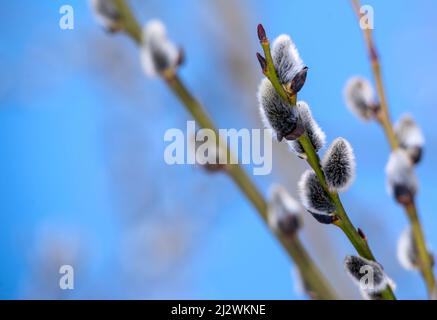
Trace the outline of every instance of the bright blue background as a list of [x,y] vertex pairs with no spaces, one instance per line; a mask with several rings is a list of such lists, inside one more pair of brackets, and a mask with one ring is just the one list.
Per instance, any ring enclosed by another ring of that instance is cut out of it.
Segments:
[[[270,298],[287,299],[304,297],[294,291],[289,260],[227,177],[205,175],[204,171],[191,167],[169,167],[163,162],[164,132],[169,128],[184,128],[188,115],[159,79],[147,79],[141,71],[136,47],[123,35],[108,36],[96,24],[86,1],[20,1],[1,1],[0,18],[0,218],[0,298]],[[167,24],[170,36],[187,51],[187,62],[180,73],[222,128],[256,127],[256,85],[261,76],[253,53],[257,50],[256,25],[262,21],[271,37],[284,33],[292,35],[310,71],[307,84],[299,97],[308,101],[330,141],[337,136],[345,136],[355,148],[358,170],[355,185],[343,197],[353,220],[365,229],[377,255],[398,284],[399,298],[425,298],[425,291],[419,275],[401,270],[396,260],[396,239],[406,224],[402,210],[386,195],[383,170],[389,151],[380,129],[374,124],[361,123],[343,107],[342,89],[346,80],[355,73],[371,77],[362,37],[348,0],[319,1],[237,1],[235,29],[229,27],[212,1],[132,1],[141,21],[159,17]],[[368,1],[375,8],[375,37],[382,59],[384,76],[393,119],[407,111],[412,112],[424,130],[427,140],[425,158],[417,172],[421,183],[418,201],[421,216],[430,247],[437,248],[436,224],[437,130],[435,123],[437,68],[437,32],[436,23],[437,5],[434,0]],[[331,252],[337,268],[326,271],[323,258],[317,261],[325,273],[343,274],[341,263],[344,255],[355,252],[337,230],[315,227],[310,230],[323,230],[331,240],[322,251]],[[75,265],[76,284],[73,292],[61,292],[57,287],[59,264]],[[63,31],[58,27],[59,7],[68,3],[75,8],[75,30]],[[271,176],[254,178],[265,194],[271,182],[283,179],[283,167]],[[250,72],[245,82],[238,78],[238,66],[243,65]],[[342,297],[358,297],[355,289],[346,285]],[[318,235],[307,232],[305,239],[311,249],[311,238]]]

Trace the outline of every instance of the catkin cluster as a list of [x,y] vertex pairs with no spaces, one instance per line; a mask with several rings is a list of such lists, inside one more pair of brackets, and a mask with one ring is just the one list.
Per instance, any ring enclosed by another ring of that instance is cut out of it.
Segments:
[[[269,70],[268,59],[258,54],[257,56],[266,78],[262,79],[258,92],[258,98],[261,117],[267,127],[272,129],[278,141],[286,139],[291,151],[301,158],[309,160],[309,156],[301,139],[305,137],[310,144],[313,152],[318,152],[325,146],[326,136],[313,117],[309,104],[301,100],[294,105],[291,103],[292,99],[284,99],[273,84]],[[307,211],[319,222],[325,224],[332,224],[338,219],[336,205],[333,201],[333,194],[346,191],[353,181],[355,174],[355,157],[350,143],[345,138],[336,138],[325,153],[321,161],[316,160],[323,174],[323,178],[312,169],[304,172],[299,182],[300,200]],[[303,85],[305,81],[308,68],[304,64],[291,38],[286,35],[282,35],[275,39],[271,48],[271,57],[273,66],[282,89],[289,95],[296,95]],[[370,299],[380,299],[383,291],[395,287],[378,263],[357,256],[347,256],[344,263],[346,270],[359,285],[364,297]],[[348,83],[348,90],[352,92],[352,99],[355,103],[354,107],[363,119],[371,119],[379,110],[371,98],[372,88],[365,82],[359,79],[360,83]],[[273,207],[282,208],[270,211],[274,226],[278,227],[278,212],[288,212],[287,216],[282,214],[283,220],[298,221],[289,213],[298,210],[294,200],[290,202],[290,210],[284,210],[284,205],[279,206],[279,188],[271,201]],[[261,43],[267,41],[261,25],[258,32]],[[363,286],[363,268],[369,269],[368,280]],[[294,231],[297,224],[294,221],[292,230]],[[359,230],[360,237],[365,238],[364,234]]]

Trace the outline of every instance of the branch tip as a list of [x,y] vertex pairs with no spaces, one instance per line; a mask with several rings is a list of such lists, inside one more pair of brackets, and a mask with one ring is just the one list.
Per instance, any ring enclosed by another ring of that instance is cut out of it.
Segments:
[[262,42],[266,42],[267,40],[267,38],[265,30],[262,24],[258,24],[257,29],[258,37],[261,43]]

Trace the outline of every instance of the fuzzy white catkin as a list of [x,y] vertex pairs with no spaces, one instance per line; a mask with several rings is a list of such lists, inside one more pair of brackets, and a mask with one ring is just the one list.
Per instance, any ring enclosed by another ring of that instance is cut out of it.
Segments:
[[325,154],[321,163],[329,189],[333,191],[339,191],[341,192],[347,190],[354,180],[356,163],[355,162],[355,158],[352,147],[348,141],[342,138],[336,138],[331,145]]
[[[323,148],[326,142],[326,135],[315,120],[312,115],[309,105],[304,101],[299,101],[297,104],[297,109],[304,128],[316,152]],[[293,151],[297,156],[301,157],[305,157],[305,152],[301,145],[297,140],[288,142],[291,151]]]
[[[257,97],[259,104],[259,110],[262,122],[266,128],[272,129],[277,139],[277,133],[271,124],[268,116],[266,110],[276,108],[280,109],[284,109],[288,107],[281,99],[281,98],[275,90],[272,84],[267,78],[263,78],[258,86]],[[279,107],[275,107],[276,105],[280,105]]]
[[418,267],[417,262],[418,254],[413,236],[410,227],[407,227],[402,233],[398,241],[397,251],[397,255],[399,262],[404,269],[408,270],[416,270]]
[[90,4],[92,8],[95,15],[96,19],[105,29],[113,31],[117,30],[120,26],[119,27],[120,19],[120,15],[116,6],[112,0],[90,0]]
[[141,60],[143,68],[146,74],[152,77],[159,75],[167,69],[176,68],[179,60],[179,51],[176,45],[167,38],[165,25],[160,20],[150,20],[143,28],[143,42],[141,48]]
[[289,141],[293,135],[300,127],[299,115],[297,110],[286,103],[276,91],[268,78],[264,78],[261,82],[258,89],[258,99],[261,118],[267,128],[272,128],[278,141],[280,141],[285,137]]
[[273,62],[279,79],[282,84],[286,84],[291,82],[299,72],[303,70],[305,66],[292,39],[287,35],[284,34],[277,37],[273,42],[271,48]]
[[[404,269],[412,271],[420,269],[419,262],[419,254],[411,227],[407,227],[401,234],[398,241],[397,252],[398,261]],[[433,259],[432,252],[428,251],[429,256]]]
[[[376,294],[384,290],[389,286],[394,289],[395,285],[394,282],[386,275],[382,267],[377,263],[358,256],[347,256],[344,261],[344,265],[347,272],[353,280],[360,288],[365,294],[371,296]],[[364,281],[369,280],[371,281]]]
[[374,104],[375,102],[374,92],[373,88],[371,84],[367,79],[357,76],[349,79],[345,86],[343,94],[346,104],[350,111],[356,115],[360,118],[364,120],[369,120],[373,118],[375,114]]
[[416,123],[412,117],[412,116],[408,114],[404,114],[395,125],[395,131],[400,143],[404,146],[408,148],[409,147],[421,147],[424,145],[425,141],[423,134],[420,128]]
[[414,163],[418,163],[420,161],[423,147],[425,143],[425,139],[421,129],[416,123],[412,117],[412,116],[408,114],[404,114],[395,125],[394,129],[399,142],[400,146],[407,151]]
[[418,187],[417,179],[415,175],[414,170],[413,164],[409,156],[405,151],[401,149],[397,149],[391,153],[390,157],[385,169],[386,173],[387,183],[387,189],[389,194],[396,197],[397,195],[397,190],[401,189],[405,191],[406,190],[413,196],[416,194]]
[[301,178],[298,183],[300,199],[305,208],[312,214],[315,213],[320,215],[324,215],[328,216],[335,211],[335,207],[324,190],[313,170],[308,170],[303,173]]
[[302,226],[301,209],[299,203],[292,197],[288,193],[285,188],[276,184],[270,188],[269,195],[268,212],[267,210],[269,226],[274,230],[283,232],[287,234],[294,233]]

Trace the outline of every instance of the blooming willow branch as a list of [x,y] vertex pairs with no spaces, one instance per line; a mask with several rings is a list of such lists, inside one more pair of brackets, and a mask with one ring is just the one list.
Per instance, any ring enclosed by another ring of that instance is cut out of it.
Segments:
[[[375,103],[372,86],[367,80],[360,78],[355,78],[349,81],[345,90],[345,97],[348,107],[361,118],[377,120],[383,128],[392,151],[386,168],[388,191],[404,209],[410,222],[411,230],[417,250],[417,264],[427,287],[428,294],[431,298],[437,294],[436,282],[433,270],[433,262],[428,251],[424,234],[417,210],[415,198],[418,186],[414,171],[414,167],[422,158],[424,139],[420,129],[409,115],[404,115],[394,127],[392,124],[382,76],[381,67],[373,37],[372,29],[364,27],[363,32],[368,51],[379,102]],[[354,9],[359,19],[362,18],[360,0],[351,0]]]
[[[345,190],[354,178],[355,164],[352,148],[345,139],[339,138],[334,141],[321,162],[317,152],[323,145],[325,140],[325,135],[312,117],[308,104],[304,102],[297,102],[297,94],[305,83],[308,68],[303,63],[294,44],[288,36],[284,35],[279,36],[273,43],[272,49],[263,26],[258,25],[258,36],[265,55],[257,53],[257,57],[266,79],[262,80],[258,94],[261,113],[265,123],[273,129],[279,142],[285,137],[292,149],[300,157],[306,160],[312,169],[305,172],[299,183],[301,199],[308,212],[318,221],[325,224],[333,224],[337,226],[343,231],[362,258],[377,263],[375,258],[362,231],[354,226],[344,208],[338,193]],[[395,299],[391,285],[387,284],[378,288],[377,293],[384,299]]]
[[[336,295],[303,246],[298,236],[301,223],[298,217],[294,200],[282,189],[273,191],[269,200],[265,200],[251,179],[239,165],[227,165],[220,169],[227,173],[257,210],[261,217],[273,230],[279,241],[297,266],[307,288],[307,292],[312,298],[323,299],[336,299]],[[191,114],[201,127],[213,130],[218,135],[218,131],[213,122],[206,113],[203,107],[190,92],[177,74],[177,70],[183,59],[181,52],[166,36],[165,27],[160,21],[152,20],[142,29],[124,0],[111,0],[118,12],[117,19],[120,23],[120,28],[116,29],[123,31],[134,40],[141,50],[141,60],[145,73],[151,76],[158,76],[162,78]],[[227,148],[226,153],[228,159],[232,157],[231,151]],[[101,2],[110,2],[107,0],[95,0],[94,4]],[[100,10],[97,15],[105,15],[106,11]],[[105,24],[106,20],[100,17],[99,21]],[[94,5],[95,9],[101,8]]]

